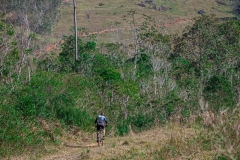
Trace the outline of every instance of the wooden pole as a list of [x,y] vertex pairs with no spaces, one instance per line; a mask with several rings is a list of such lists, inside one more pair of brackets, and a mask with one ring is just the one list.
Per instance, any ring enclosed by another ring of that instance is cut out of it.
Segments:
[[76,10],[76,0],[73,0],[74,10],[74,23],[75,37],[75,63],[76,65],[76,61],[78,60],[78,53],[77,38],[77,25]]

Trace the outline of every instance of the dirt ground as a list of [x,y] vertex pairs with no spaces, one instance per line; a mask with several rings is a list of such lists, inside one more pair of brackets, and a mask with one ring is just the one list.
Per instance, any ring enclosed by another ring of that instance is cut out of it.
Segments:
[[175,128],[159,128],[152,130],[143,132],[138,134],[132,132],[129,136],[110,138],[108,136],[104,142],[104,146],[98,147],[96,142],[92,139],[85,142],[77,143],[66,143],[63,148],[57,152],[57,153],[40,158],[40,160],[76,160],[85,159],[92,160],[113,159],[119,157],[123,157],[127,153],[137,150],[141,150],[143,151],[149,149],[149,146],[159,146],[163,145],[171,138],[177,136],[181,136],[186,137],[193,136],[197,133],[193,129],[187,128],[173,127]]

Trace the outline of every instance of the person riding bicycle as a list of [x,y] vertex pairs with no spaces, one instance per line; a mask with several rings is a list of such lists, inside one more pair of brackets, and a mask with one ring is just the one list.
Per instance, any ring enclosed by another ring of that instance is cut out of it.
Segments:
[[97,116],[97,118],[95,120],[95,125],[97,129],[97,131],[100,131],[102,128],[103,134],[103,140],[105,136],[105,126],[109,125],[108,124],[108,122],[106,118],[104,113],[102,111],[101,114]]

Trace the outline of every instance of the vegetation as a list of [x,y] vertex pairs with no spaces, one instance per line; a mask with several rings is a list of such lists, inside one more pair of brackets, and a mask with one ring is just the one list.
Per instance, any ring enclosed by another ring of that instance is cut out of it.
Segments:
[[[200,146],[196,150],[212,152],[209,156],[220,159],[239,159],[239,113],[238,109],[240,101],[240,51],[240,20],[223,20],[211,15],[204,15],[196,18],[193,25],[186,28],[181,36],[164,35],[156,25],[151,23],[152,19],[148,16],[139,14],[132,9],[124,17],[130,25],[134,26],[134,43],[126,45],[120,42],[103,44],[98,49],[96,36],[87,34],[87,37],[78,37],[78,60],[74,61],[74,39],[72,35],[63,37],[60,54],[52,53],[43,57],[39,58],[33,54],[37,49],[37,43],[23,47],[19,38],[19,33],[2,18],[0,22],[0,48],[1,52],[0,71],[0,151],[0,158],[16,155],[27,151],[33,154],[40,154],[48,143],[59,144],[64,132],[70,132],[74,128],[78,131],[92,132],[96,131],[93,124],[95,117],[101,110],[105,111],[110,123],[109,129],[113,135],[122,136],[127,134],[131,131],[142,131],[157,126],[163,126],[171,121],[176,121],[183,125],[197,126],[202,131],[185,141],[179,137],[174,137],[160,148],[156,149],[159,144],[155,144],[154,148],[151,148],[150,153],[139,153],[136,149],[132,149],[129,154],[123,155],[123,158],[132,158],[149,154],[158,159],[165,159],[174,158],[195,147],[197,142]],[[37,42],[42,33],[37,31],[22,35],[23,38],[31,39]],[[135,27],[135,23],[138,16],[142,16],[145,20],[139,28]],[[24,61],[24,57],[28,57],[28,61]],[[84,32],[84,28],[78,30]],[[38,29],[43,28],[40,24]]]
[[[104,29],[119,29],[119,39],[116,38],[116,34],[99,34],[98,39],[99,42],[109,43],[113,43],[120,40],[124,43],[127,43],[134,38],[133,37],[128,30],[124,31],[123,28],[130,29],[129,24],[124,21],[121,17],[125,15],[128,10],[133,9],[140,13],[147,15],[151,17],[156,21],[157,25],[166,26],[166,33],[173,34],[181,34],[184,28],[191,23],[193,18],[199,16],[198,11],[200,10],[204,10],[206,14],[214,14],[218,17],[233,17],[232,13],[232,9],[228,6],[229,0],[217,0],[219,1],[205,0],[204,3],[196,0],[187,1],[181,0],[170,1],[168,0],[153,0],[154,4],[148,4],[143,0],[142,1],[146,7],[141,7],[141,0],[118,0],[114,2],[110,0],[100,1],[77,0],[78,7],[77,14],[77,19],[79,26],[89,29],[89,32],[97,32],[101,33]],[[73,11],[73,7],[69,7],[73,1],[64,2],[61,12],[62,17],[57,25],[53,31],[53,35],[60,37],[64,34],[71,34],[68,29],[72,27],[73,21],[72,15]],[[136,22],[139,26],[143,22],[140,18]],[[99,6],[100,2],[105,4],[103,6]],[[129,39],[128,41],[124,41],[123,39]],[[114,22],[120,22],[117,24]]]
[[8,20],[15,25],[21,26],[25,26],[22,23],[24,22],[33,32],[42,33],[50,32],[52,30],[52,26],[60,19],[60,9],[61,1],[55,0],[41,0],[37,1],[33,0],[13,0],[7,1],[9,0],[3,0],[1,5],[0,6],[1,11],[3,11],[8,14],[11,15]]

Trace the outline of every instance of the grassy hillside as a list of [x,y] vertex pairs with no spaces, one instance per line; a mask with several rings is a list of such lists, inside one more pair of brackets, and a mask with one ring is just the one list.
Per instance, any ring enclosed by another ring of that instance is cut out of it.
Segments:
[[[35,22],[36,18],[41,18],[37,14],[26,19],[21,19],[21,15],[14,21],[14,14],[2,16],[0,20],[0,116],[0,159],[27,156],[31,159],[43,157],[47,153],[56,152],[60,148],[66,149],[71,147],[71,141],[80,148],[95,141],[95,130],[93,121],[102,109],[109,120],[107,144],[106,148],[114,154],[110,155],[100,149],[86,150],[79,149],[81,155],[77,154],[75,158],[94,158],[101,152],[109,159],[167,159],[181,158],[212,159],[239,159],[239,128],[240,84],[240,21],[236,19],[225,19],[221,17],[232,17],[230,10],[226,4],[216,1],[179,1],[156,1],[156,6],[150,6],[144,3],[145,7],[136,6],[137,1],[111,1],[99,2],[93,1],[78,1],[78,19],[79,27],[87,27],[91,32],[101,30],[96,37],[92,35],[78,37],[78,54],[76,60],[74,53],[74,36],[68,31],[72,24],[72,12],[71,1],[63,1],[62,16],[52,35],[41,34],[30,28],[37,26]],[[40,46],[57,37],[62,42],[50,46],[47,51]],[[130,30],[131,25],[121,19],[123,15],[128,20],[135,20],[137,28]],[[31,15],[32,11],[38,13],[38,9],[29,4],[30,10],[26,13]],[[108,32],[110,28],[116,28],[116,24],[120,31]],[[200,16],[197,12],[202,9],[207,15]],[[13,26],[8,24],[8,18],[17,24]],[[56,45],[60,48],[57,53],[52,48]],[[71,150],[61,158],[68,157],[73,151]],[[156,23],[148,17],[141,14],[146,14],[155,19]],[[148,136],[158,139],[156,143]],[[39,23],[40,27],[50,23]],[[133,11],[127,12],[131,9],[137,10],[140,14]],[[138,151],[139,144],[144,150]],[[22,10],[16,10],[17,13],[22,14]],[[151,9],[160,7],[160,11]],[[167,131],[162,136],[163,128]],[[215,12],[216,16],[207,14]],[[24,7],[16,3],[16,7]],[[143,140],[141,144],[138,143],[139,139]],[[122,22],[113,24],[116,20]],[[139,26],[142,21],[145,25]]]
[[[197,11],[204,10],[206,14],[214,14],[220,17],[230,17],[234,16],[230,13],[231,9],[229,6],[224,3],[219,3],[222,1],[208,0],[201,1],[197,0],[153,0],[156,5],[156,9],[151,5],[144,3],[145,7],[142,7],[138,5],[145,1],[135,0],[114,0],[116,1],[108,0],[101,1],[83,0],[77,0],[77,15],[78,27],[82,28],[83,27],[87,28],[91,32],[100,31],[111,28],[123,28],[127,29],[130,27],[121,17],[125,15],[130,9],[134,9],[141,14],[145,14],[154,18],[156,23],[167,27],[167,31],[169,34],[174,33],[181,33],[184,28],[188,25],[192,23],[192,19],[199,15]],[[54,30],[54,36],[60,37],[64,34],[69,33],[69,29],[73,26],[73,12],[72,1],[68,0],[63,1],[62,13],[62,17]],[[121,22],[117,26],[113,24],[116,22]],[[103,5],[98,5],[102,3]],[[106,40],[106,35],[104,39]]]

